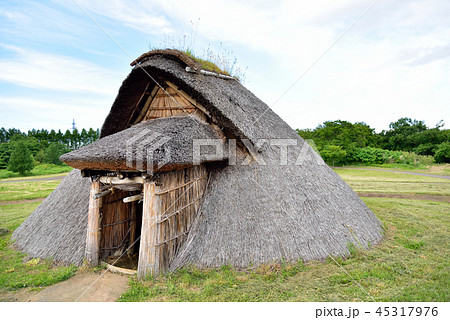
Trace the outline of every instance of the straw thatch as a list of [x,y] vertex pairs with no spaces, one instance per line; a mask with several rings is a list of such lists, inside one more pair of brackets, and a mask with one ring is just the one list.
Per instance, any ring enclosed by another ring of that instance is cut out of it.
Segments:
[[[152,158],[152,171],[167,171],[192,166],[194,161],[193,154],[193,140],[198,139],[220,139],[219,135],[208,125],[200,122],[192,117],[186,116],[177,116],[173,117],[161,118],[140,123],[127,129],[103,138],[91,144],[61,156],[60,160],[77,169],[116,170],[136,170],[147,171],[147,164],[150,155]],[[202,162],[226,160],[223,155],[216,156],[212,149],[210,153],[202,152],[198,161]],[[152,145],[159,146],[150,154],[149,150]],[[135,142],[132,138],[142,136]],[[140,157],[142,161],[135,161]],[[129,160],[127,163],[127,155]]]
[[72,170],[57,187],[19,227],[13,233],[12,238],[15,240],[14,245],[25,252],[32,257],[51,258],[55,261],[60,262],[81,264],[83,260],[85,248],[87,220],[87,215],[89,203],[90,178],[81,178],[80,170]]
[[[145,90],[151,90],[155,86],[146,73],[150,75],[159,82],[170,81],[205,108],[211,121],[218,126],[228,139],[238,139],[237,165],[223,165],[209,166],[209,182],[191,229],[170,265],[171,270],[187,265],[210,267],[228,264],[239,267],[281,260],[287,261],[321,259],[331,255],[346,255],[350,244],[365,248],[380,241],[382,234],[381,223],[345,182],[331,169],[322,162],[304,140],[265,104],[237,81],[185,71],[186,63],[170,52],[161,52],[141,57],[123,84],[102,129],[101,140],[132,126],[140,113],[138,102]],[[23,250],[49,256],[68,243],[50,242],[40,241],[38,245],[31,244],[30,238],[36,239],[30,229],[41,228],[38,224],[49,224],[47,238],[69,229],[84,230],[85,220],[56,220],[58,209],[44,204],[25,223],[28,228],[22,227],[14,233]],[[64,215],[74,214],[71,202],[78,197],[73,189],[78,181],[68,180],[64,189],[58,188],[50,197],[66,203]],[[270,143],[270,139],[289,139],[297,143],[288,147],[287,165],[280,165],[280,157],[284,148]],[[250,157],[246,141],[256,144],[260,139],[269,139],[256,154],[262,158],[265,164]],[[79,251],[59,253],[58,258],[64,261],[72,261]],[[86,236],[80,231],[78,240],[73,239],[72,245],[83,244]],[[51,247],[32,251],[29,246]],[[40,221],[35,216],[41,217],[44,209],[47,216]],[[86,184],[84,194],[90,189]],[[88,203],[86,194],[84,206]],[[299,162],[299,154],[303,155]]]

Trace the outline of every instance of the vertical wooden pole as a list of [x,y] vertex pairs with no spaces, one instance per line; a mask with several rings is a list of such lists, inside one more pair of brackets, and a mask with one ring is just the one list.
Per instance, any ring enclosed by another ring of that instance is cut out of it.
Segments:
[[133,255],[134,251],[135,244],[134,243],[136,240],[136,229],[137,221],[136,223],[137,218],[136,214],[137,208],[137,201],[134,201],[130,203],[131,208],[129,209],[131,210],[130,215],[130,240],[129,245],[128,252],[127,252],[129,256]]
[[141,238],[139,255],[138,270],[137,275],[139,280],[149,275],[157,275],[159,271],[159,251],[156,245],[159,240],[159,230],[157,221],[159,217],[160,213],[159,195],[155,194],[157,188],[154,181],[149,182],[145,181],[143,187],[143,210],[142,221]]
[[100,182],[94,181],[91,184],[89,205],[88,220],[87,233],[86,242],[85,257],[88,264],[92,266],[97,266],[99,263],[99,254],[100,238],[101,234],[100,227],[102,198],[95,199],[95,195],[100,192]]

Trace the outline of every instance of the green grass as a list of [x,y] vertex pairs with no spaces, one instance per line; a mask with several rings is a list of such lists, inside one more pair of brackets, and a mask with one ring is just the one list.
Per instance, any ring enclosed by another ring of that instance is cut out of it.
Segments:
[[363,170],[345,169],[336,169],[334,170],[357,192],[390,193],[417,194],[424,194],[448,196],[450,195],[450,180],[430,177],[388,172]]
[[12,201],[33,199],[46,197],[50,194],[61,181],[62,180],[40,180],[36,181],[22,181],[4,183],[0,183],[0,202],[7,201]]
[[200,65],[201,69],[210,71],[230,76],[231,75],[227,72],[221,69],[214,63],[210,61],[204,59],[198,58],[200,57],[195,56],[191,50],[185,50],[183,52],[194,60]]
[[356,168],[379,169],[383,169],[401,171],[406,171],[422,173],[438,175],[445,175],[450,176],[450,164],[436,164],[428,166],[424,165],[419,165],[399,164],[393,163],[395,164],[381,164],[377,165],[365,166],[361,165],[361,166],[356,165],[346,166],[346,168]]
[[47,175],[52,175],[57,174],[66,173],[74,169],[64,164],[63,165],[41,164],[42,165],[37,165],[34,169],[22,176],[19,175],[19,173],[16,173],[3,169],[0,170],[0,179],[4,179],[24,177],[31,177]]
[[245,271],[237,271],[230,267],[210,270],[187,269],[154,279],[141,282],[131,280],[129,290],[121,296],[120,301],[373,301],[372,296],[375,301],[446,301],[450,300],[449,253],[448,235],[449,231],[449,205],[445,203],[409,200],[365,198],[366,202],[382,221],[386,227],[386,235],[381,244],[368,251],[355,251],[347,260],[337,259],[342,266],[364,289],[368,294],[358,287],[346,273],[330,259],[323,263],[301,263],[285,265],[268,265]]
[[29,288],[38,289],[42,287],[51,285],[69,278],[75,273],[77,267],[71,266],[56,266],[51,260],[33,259],[26,261],[26,255],[18,251],[14,250],[11,246],[12,243],[10,239],[12,231],[18,227],[33,210],[37,207],[38,203],[31,204],[9,205],[0,206],[0,228],[7,233],[0,236],[0,301],[2,301],[2,296],[9,291],[13,291],[22,288]]

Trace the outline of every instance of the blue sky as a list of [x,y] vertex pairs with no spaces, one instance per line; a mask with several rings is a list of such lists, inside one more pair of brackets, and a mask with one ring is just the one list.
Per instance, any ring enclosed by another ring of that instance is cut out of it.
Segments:
[[[69,0],[61,1],[2,1],[0,7],[0,127],[15,127],[25,131],[34,128],[69,129],[74,118],[79,128],[100,128],[113,102],[121,83],[130,71],[130,61],[153,47],[184,46],[203,56],[208,47],[232,61],[237,57],[237,63],[245,73],[244,84],[294,128],[312,128],[327,120],[364,121],[379,131],[388,127],[389,123],[405,116],[422,120],[432,127],[441,120],[450,121],[450,0],[378,0],[361,0],[271,1],[225,1],[221,0],[199,1],[102,1]],[[125,53],[84,11],[90,15],[124,48]]]

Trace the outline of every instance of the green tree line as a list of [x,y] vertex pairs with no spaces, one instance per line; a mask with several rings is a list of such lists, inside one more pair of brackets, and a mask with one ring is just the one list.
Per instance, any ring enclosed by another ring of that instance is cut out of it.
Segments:
[[60,155],[85,145],[93,142],[97,140],[99,136],[99,129],[95,130],[91,128],[89,130],[83,129],[79,131],[76,129],[72,131],[68,130],[64,132],[52,130],[49,131],[44,129],[38,130],[34,129],[27,132],[23,132],[18,129],[12,128],[10,129],[0,128],[0,169],[7,169],[11,171],[23,173],[31,170],[35,164],[41,164],[46,163],[59,165],[63,164],[59,160]]
[[424,121],[413,120],[405,117],[390,123],[389,129],[378,133],[364,122],[353,123],[341,120],[325,122],[314,129],[296,130],[299,135],[308,140],[313,140],[321,155],[327,163],[333,165],[356,164],[380,164],[387,163],[422,164],[427,165],[435,162],[440,163],[450,163],[450,129],[443,129],[444,125],[442,121],[432,128],[427,127]]

